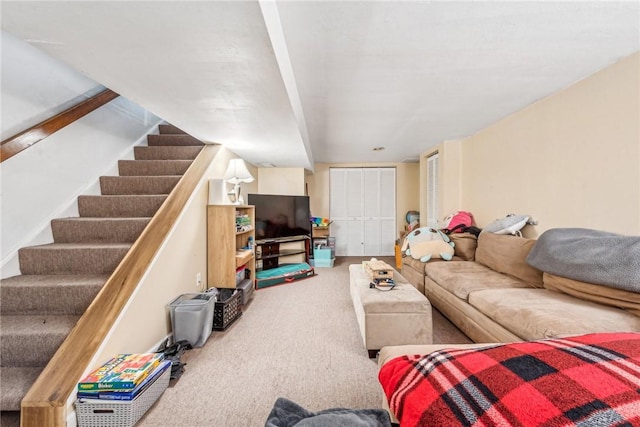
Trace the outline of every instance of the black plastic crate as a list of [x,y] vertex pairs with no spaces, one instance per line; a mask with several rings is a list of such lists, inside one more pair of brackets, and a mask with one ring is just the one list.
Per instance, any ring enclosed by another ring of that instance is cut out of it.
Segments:
[[223,331],[225,330],[242,315],[241,306],[242,293],[240,290],[223,288],[219,290],[218,299],[215,303],[213,319],[213,330],[219,331]]

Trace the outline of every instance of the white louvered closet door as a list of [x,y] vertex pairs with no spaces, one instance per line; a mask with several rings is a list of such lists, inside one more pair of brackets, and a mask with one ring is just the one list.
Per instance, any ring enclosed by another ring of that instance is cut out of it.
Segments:
[[397,237],[396,224],[396,168],[382,168],[380,171],[380,219],[380,256],[395,256],[395,241]]
[[347,169],[345,186],[346,194],[347,213],[346,226],[346,253],[361,254],[364,237],[363,220],[364,201],[362,197],[363,176],[360,170],[356,169]]
[[361,254],[362,250],[363,231],[362,222],[363,201],[361,196],[362,186],[362,175],[359,169],[341,169],[330,169],[330,203],[331,235],[336,238],[336,256],[344,256],[349,253]]
[[331,168],[330,173],[330,217],[333,222],[331,226],[331,233],[336,239],[336,256],[390,256],[394,255],[395,233],[395,168]]

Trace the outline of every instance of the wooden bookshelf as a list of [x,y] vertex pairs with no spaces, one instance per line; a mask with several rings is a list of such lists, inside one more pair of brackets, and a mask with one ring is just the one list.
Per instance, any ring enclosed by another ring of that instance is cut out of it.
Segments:
[[[207,205],[207,279],[208,287],[225,288],[236,288],[236,270],[238,266],[244,265],[249,278],[253,281],[255,280],[255,258],[253,252],[249,253],[241,249],[248,246],[250,240],[255,242],[255,206],[241,205]],[[245,215],[249,218],[250,230],[236,230],[236,219],[237,215]]]

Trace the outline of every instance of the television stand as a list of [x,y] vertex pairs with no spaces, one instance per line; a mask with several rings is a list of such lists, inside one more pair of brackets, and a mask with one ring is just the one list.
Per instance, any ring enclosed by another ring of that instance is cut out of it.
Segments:
[[[310,236],[296,236],[256,241],[256,259],[257,263],[260,267],[257,266],[257,270],[267,270],[279,267],[280,263],[280,258],[294,255],[303,254],[305,262],[309,264],[310,242]],[[281,243],[304,242],[304,246],[299,248],[280,248]]]

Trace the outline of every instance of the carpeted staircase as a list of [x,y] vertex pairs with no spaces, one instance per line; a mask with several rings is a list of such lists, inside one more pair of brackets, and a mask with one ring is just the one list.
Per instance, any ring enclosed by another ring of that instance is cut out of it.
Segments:
[[140,234],[203,147],[203,143],[171,125],[159,125],[159,135],[147,135],[148,146],[134,147],[134,160],[122,160],[118,162],[119,176],[100,176],[101,196],[78,196],[79,217],[51,220],[54,243],[28,247],[18,250],[21,275],[0,280],[0,409],[3,413],[2,425],[5,419],[17,417],[17,413],[7,413],[20,410],[20,402],[32,384]]

